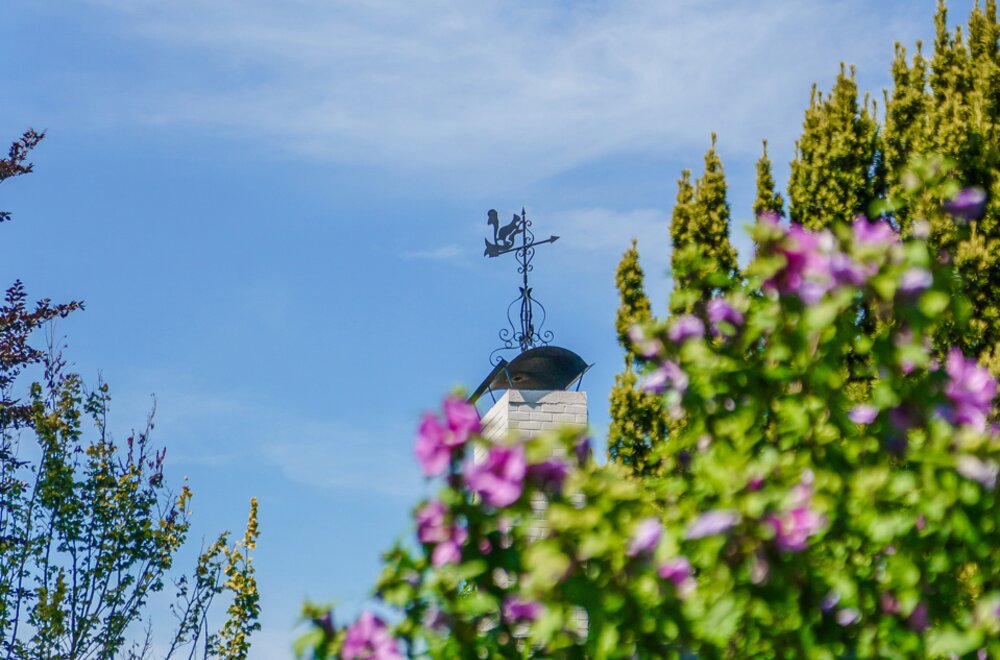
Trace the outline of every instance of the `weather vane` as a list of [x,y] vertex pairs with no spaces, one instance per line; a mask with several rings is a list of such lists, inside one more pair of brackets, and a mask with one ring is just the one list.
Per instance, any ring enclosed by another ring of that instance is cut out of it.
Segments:
[[[523,352],[540,345],[546,345],[553,339],[552,331],[541,331],[545,321],[545,308],[532,297],[532,290],[529,286],[528,275],[533,268],[531,264],[536,246],[548,243],[554,243],[560,237],[553,235],[546,239],[536,241],[531,230],[531,223],[522,207],[521,215],[514,214],[510,223],[500,227],[497,211],[491,209],[488,213],[487,224],[493,227],[493,242],[486,238],[484,256],[492,258],[513,252],[518,265],[518,273],[523,276],[519,296],[510,303],[507,313],[509,328],[502,328],[498,334],[503,345],[491,352],[491,363],[498,364],[504,359],[497,354],[502,351],[518,348]],[[516,327],[512,315],[512,309],[520,304],[520,328]],[[534,308],[537,306],[541,313],[541,320],[536,328],[534,321]]]

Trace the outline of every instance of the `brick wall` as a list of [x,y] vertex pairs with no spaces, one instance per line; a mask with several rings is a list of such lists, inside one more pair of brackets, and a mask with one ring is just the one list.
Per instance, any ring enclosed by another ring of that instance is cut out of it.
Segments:
[[587,392],[521,390],[507,390],[504,394],[482,418],[483,436],[490,440],[500,440],[515,430],[520,435],[530,437],[544,431],[567,426],[586,428],[588,423],[587,400]]

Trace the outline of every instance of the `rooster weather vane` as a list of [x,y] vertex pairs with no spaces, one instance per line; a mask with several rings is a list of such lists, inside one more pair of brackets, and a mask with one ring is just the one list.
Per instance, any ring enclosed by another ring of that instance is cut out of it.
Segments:
[[[509,223],[501,227],[496,210],[489,210],[487,224],[493,228],[493,242],[486,238],[484,256],[491,258],[513,252],[518,265],[518,273],[522,275],[522,284],[519,288],[519,296],[510,303],[507,313],[509,328],[502,328],[499,333],[499,338],[504,344],[492,352],[490,360],[492,364],[500,364],[504,359],[497,353],[518,348],[523,352],[540,345],[545,345],[552,341],[553,335],[552,331],[541,331],[545,321],[545,308],[532,297],[532,291],[528,282],[528,274],[533,268],[531,264],[536,246],[548,243],[554,243],[560,237],[553,235],[543,240],[535,240],[530,223],[523,208],[520,215],[515,214]],[[512,314],[514,307],[520,305],[520,327],[515,326]],[[534,308],[537,306],[541,313],[541,319],[536,329],[534,322]]]

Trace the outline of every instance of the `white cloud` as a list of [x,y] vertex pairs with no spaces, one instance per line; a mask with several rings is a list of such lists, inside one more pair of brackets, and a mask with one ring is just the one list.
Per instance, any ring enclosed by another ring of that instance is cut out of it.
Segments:
[[[154,441],[168,440],[167,464],[171,468],[246,466],[248,459],[265,463],[289,480],[332,493],[357,496],[374,493],[384,496],[413,499],[420,494],[423,481],[409,451],[412,428],[390,419],[368,419],[363,427],[356,427],[320,416],[296,414],[271,404],[266,400],[256,400],[243,395],[204,391],[164,372],[154,376],[164,389],[157,399]],[[149,411],[150,398],[126,394],[116,397],[114,417],[121,420],[139,419]]]
[[[170,3],[120,0],[101,4],[121,13],[133,37],[168,48],[184,71],[152,86],[125,89],[107,99],[123,120],[186,125],[254,135],[271,144],[322,159],[441,173],[496,185],[547,176],[603,156],[626,152],[666,154],[688,147],[703,148],[708,131],[717,129],[731,154],[754,155],[765,135],[786,151],[798,130],[810,83],[817,78],[828,86],[839,60],[855,61],[885,79],[892,46],[884,34],[906,35],[914,32],[876,20],[857,20],[873,10],[861,0],[839,2],[762,0],[754,3],[641,0],[580,4],[442,0],[426,3],[389,3],[252,0],[180,0]],[[919,15],[903,20],[921,23],[928,17]]]
[[322,440],[295,435],[287,437],[280,442],[266,445],[263,449],[264,458],[273,464],[289,479],[320,489],[341,494],[392,497],[414,500],[422,491],[423,482],[409,452],[404,451],[400,442],[380,442],[370,430],[346,433],[329,430],[321,432]]
[[583,208],[555,211],[546,215],[546,229],[551,228],[553,233],[560,236],[561,243],[568,249],[587,252],[606,251],[621,253],[628,247],[632,238],[637,239],[640,249],[665,252],[670,245],[668,212],[658,209],[640,209],[629,211],[619,211],[603,208]]

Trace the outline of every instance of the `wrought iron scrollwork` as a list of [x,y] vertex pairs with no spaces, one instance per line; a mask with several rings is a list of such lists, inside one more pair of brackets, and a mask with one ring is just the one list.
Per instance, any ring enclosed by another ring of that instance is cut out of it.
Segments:
[[[554,243],[559,237],[554,235],[542,240],[536,240],[531,229],[532,224],[522,207],[521,215],[514,214],[510,222],[501,227],[496,210],[489,210],[487,224],[493,228],[493,242],[486,238],[484,256],[491,258],[513,252],[518,265],[518,272],[522,277],[522,284],[519,288],[519,295],[509,304],[507,312],[508,327],[502,328],[498,334],[503,345],[491,352],[490,362],[496,366],[504,359],[500,353],[510,350],[524,351],[551,342],[554,335],[550,330],[543,330],[546,314],[544,306],[533,297],[527,276],[533,269],[532,262],[536,246],[547,243]],[[518,325],[514,320],[514,307],[518,307]],[[540,321],[535,325],[536,309],[540,311]]]

